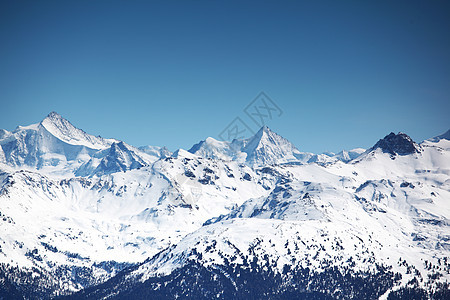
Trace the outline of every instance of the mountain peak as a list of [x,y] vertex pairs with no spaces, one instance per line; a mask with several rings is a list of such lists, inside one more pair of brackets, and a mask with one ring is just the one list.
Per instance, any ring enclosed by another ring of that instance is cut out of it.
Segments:
[[90,148],[95,149],[103,149],[110,146],[114,140],[106,140],[100,137],[91,136],[82,130],[78,128],[73,125],[66,119],[56,112],[52,111],[41,121],[39,125],[41,126],[52,135],[57,138],[69,144],[76,145],[83,145]]
[[56,112],[54,111],[53,111],[49,113],[46,118],[55,119],[62,119],[62,116]]
[[260,131],[267,132],[271,132],[270,128],[266,125],[262,126],[262,128],[261,126]]
[[262,136],[264,134],[275,134],[275,132],[273,132],[267,125],[263,125],[265,126],[262,126],[256,134],[256,136]]
[[209,138],[194,145],[189,152],[202,157],[209,158],[216,158],[227,161],[232,160],[240,162],[245,162],[251,167],[284,163],[296,161],[301,154],[295,146],[286,139],[276,133],[266,126],[262,126],[257,133],[247,139],[241,140],[236,139],[231,142],[214,140],[214,138]]
[[272,136],[273,137],[278,137],[282,138],[281,136],[271,130],[268,126],[265,125],[261,127],[256,134],[248,139],[247,138],[248,144],[249,144],[256,141],[259,143]]
[[297,160],[296,155],[301,154],[293,144],[283,137],[274,132],[268,126],[263,126],[254,136],[250,138],[244,143],[245,145],[242,151],[247,153],[247,162],[251,165],[257,165],[274,164]]
[[56,127],[61,129],[65,128],[67,131],[70,127],[70,129],[75,128],[69,121],[61,116],[61,115],[54,111],[52,111],[41,121],[41,125],[43,125],[46,129],[50,129],[52,127]]
[[291,144],[288,140],[278,134],[270,129],[268,126],[264,125],[264,126],[260,128],[258,132],[253,136],[248,139],[245,148],[247,149],[251,148],[255,148],[256,149],[260,147],[264,147],[270,145]]
[[396,134],[392,132],[386,136],[378,141],[371,149],[372,150],[381,149],[384,153],[388,153],[392,155],[406,155],[414,153],[418,153],[422,151],[420,151],[420,146],[415,143],[407,134],[400,132]]

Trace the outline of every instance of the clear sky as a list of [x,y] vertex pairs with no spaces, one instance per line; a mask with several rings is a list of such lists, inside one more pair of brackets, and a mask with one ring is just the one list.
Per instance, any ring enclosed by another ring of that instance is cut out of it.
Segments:
[[92,134],[120,139],[132,145],[167,145],[169,149],[186,148],[209,136],[217,138],[229,123],[237,116],[254,131],[258,127],[243,110],[263,90],[282,111],[266,123],[272,129],[290,140],[302,151],[320,152],[371,146],[391,131],[404,131],[417,141],[443,133],[450,128],[450,5],[448,1],[259,1],[0,1],[0,128],[11,130],[17,126],[39,122],[51,111],[57,111],[76,126]]

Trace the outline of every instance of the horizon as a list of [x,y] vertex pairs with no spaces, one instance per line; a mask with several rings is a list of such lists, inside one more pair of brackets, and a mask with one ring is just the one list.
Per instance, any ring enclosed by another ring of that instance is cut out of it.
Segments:
[[[107,137],[99,135],[95,135],[91,133],[86,131],[75,124],[69,119],[55,111],[51,111],[43,118],[39,121],[35,123],[25,124],[20,124],[16,126],[13,130],[8,130],[8,131],[12,132],[20,127],[27,127],[33,125],[38,125],[45,119],[51,115],[55,114],[70,123],[75,127],[83,131],[88,134],[107,139],[115,139],[120,142],[124,142],[130,145],[138,148],[148,146],[154,146],[164,148],[166,148],[173,153],[181,149],[187,151],[188,151],[197,144],[209,138],[212,138],[219,141],[225,141],[223,140],[219,140],[213,137],[206,137],[198,141],[192,142],[192,145],[186,148],[181,147],[177,147],[173,149],[168,148],[164,145],[156,145],[152,144],[140,145],[136,145],[130,144],[125,141],[118,139],[114,137]],[[411,137],[408,133],[402,132],[398,132],[396,133],[391,131],[382,137],[373,142],[373,144],[367,147],[357,147],[349,149],[341,149],[335,152],[327,151],[315,153],[315,152],[310,152],[315,154],[337,154],[342,151],[349,151],[358,149],[362,149],[367,150],[374,146],[378,141],[384,138],[393,133],[397,135],[398,134],[403,133]],[[413,139],[413,141],[420,144],[426,140],[432,139],[445,134],[450,131],[450,128],[444,132],[431,136],[423,140],[419,141]],[[264,128],[267,128],[271,131],[284,138],[283,134],[276,131],[271,128],[267,125],[264,125],[253,134],[255,135]],[[299,151],[304,152],[309,152],[311,151],[304,151],[298,147],[288,139]],[[251,137],[245,137],[248,139],[254,136],[249,136]],[[0,128],[1,129],[7,130],[5,128]]]
[[69,2],[42,1],[4,2],[0,3],[0,39],[4,42],[0,52],[0,96],[2,107],[0,114],[0,128],[11,131],[17,126],[38,123],[51,111],[56,111],[77,127],[92,135],[118,139],[134,146],[165,146],[172,151],[179,148],[186,149],[207,137],[221,140],[233,125],[239,124],[243,136],[248,137],[264,125],[289,140],[302,152],[322,153],[370,147],[390,132],[404,132],[417,142],[445,133],[450,127],[448,116],[450,112],[450,36],[447,31],[450,26],[450,3],[439,1],[431,3],[412,1],[365,3],[339,3],[327,1],[321,3],[256,1],[223,3],[214,1],[176,2],[151,2],[91,1]]

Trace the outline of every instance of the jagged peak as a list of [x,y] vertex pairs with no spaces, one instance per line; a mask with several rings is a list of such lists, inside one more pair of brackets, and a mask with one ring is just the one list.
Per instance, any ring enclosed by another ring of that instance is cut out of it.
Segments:
[[377,149],[381,149],[384,153],[388,153],[392,155],[406,155],[416,153],[420,153],[421,151],[420,146],[411,139],[406,133],[400,132],[396,134],[392,132],[381,139],[370,149],[372,151]]
[[259,131],[261,131],[267,133],[273,132],[267,125],[263,125],[260,129]]
[[52,122],[50,123],[66,126],[70,126],[75,127],[66,119],[61,115],[58,113],[54,111],[52,111],[41,121],[41,125],[43,123]]
[[289,144],[293,148],[297,149],[292,143],[285,138],[270,129],[268,126],[264,125],[264,126],[260,128],[258,132],[253,136],[248,139],[247,140],[245,148],[245,152],[252,149],[254,150],[260,147],[271,144],[274,145]]
[[268,164],[273,164],[289,162],[297,160],[296,155],[300,154],[297,148],[289,141],[273,131],[267,126],[262,126],[254,135],[246,139],[240,140],[233,140],[231,143],[226,141],[219,141],[213,138],[208,138],[192,146],[189,152],[206,158],[216,158],[224,160],[233,160],[241,162],[246,162],[251,166],[258,166]]
[[272,135],[274,134],[279,136],[278,134],[273,131],[266,125],[265,125],[263,126],[262,126],[254,136],[263,137],[265,135]]
[[98,136],[89,135],[84,131],[76,127],[69,121],[56,112],[52,110],[38,125],[43,128],[55,137],[69,144],[78,145],[82,145],[94,149],[103,149],[110,146],[114,142],[119,142],[115,140],[104,139]]
[[273,131],[268,126],[263,126],[254,136],[244,141],[242,151],[247,154],[246,161],[250,166],[284,163],[298,160],[297,156],[301,153],[290,141]]
[[39,123],[43,126],[48,130],[54,129],[51,127],[55,127],[60,129],[64,131],[73,130],[78,130],[82,131],[83,130],[77,128],[71,124],[68,120],[62,117],[61,115],[54,111],[52,111]]
[[55,119],[63,119],[63,118],[60,114],[55,111],[51,111],[47,116],[46,118]]

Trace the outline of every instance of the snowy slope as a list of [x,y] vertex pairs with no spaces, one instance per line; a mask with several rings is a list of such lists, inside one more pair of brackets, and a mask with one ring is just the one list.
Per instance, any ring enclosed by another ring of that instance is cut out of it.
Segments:
[[[203,223],[214,216],[227,213],[253,196],[265,195],[268,191],[256,183],[256,176],[249,167],[202,159],[184,151],[189,157],[182,154],[158,161],[152,165],[125,172],[120,172],[98,177],[55,180],[35,172],[10,170],[3,173],[0,198],[1,212],[4,222],[0,222],[1,231],[8,233],[0,236],[1,253],[0,262],[25,270],[38,269],[41,278],[63,272],[64,282],[39,283],[45,288],[57,292],[73,291],[111,276],[123,265],[140,262],[178,241],[187,234],[201,227]],[[90,281],[82,282],[70,277],[71,271],[86,268],[91,269],[106,262],[113,262],[114,267],[108,272],[101,268],[92,274]]]
[[445,150],[450,150],[450,130],[443,134],[427,140],[423,142],[422,141],[422,146],[426,146],[425,147],[429,146],[434,147],[438,147]]
[[[408,297],[417,297],[423,287],[426,292],[435,292],[438,299],[448,294],[448,288],[441,285],[450,279],[448,257],[450,250],[450,207],[447,202],[450,197],[450,153],[436,146],[417,145],[401,133],[405,147],[395,138],[372,147],[363,158],[350,164],[339,162],[327,165],[309,164],[265,167],[255,170],[260,183],[271,182],[270,193],[250,199],[228,213],[208,220],[203,227],[185,237],[177,244],[159,253],[150,260],[122,275],[115,280],[81,294],[88,298],[95,294],[105,297],[112,294],[157,296],[165,293],[207,298],[208,286],[222,274],[224,291],[217,291],[218,298],[243,297],[238,292],[240,276],[246,272],[248,280],[270,276],[265,287],[272,287],[265,293],[285,294],[287,287],[277,282],[277,276],[283,276],[281,281],[304,286],[301,291],[309,293],[319,293],[317,297],[360,298],[387,297],[389,293],[404,295],[406,286],[418,293]],[[351,288],[343,289],[343,282],[349,282],[348,276],[365,278],[366,284],[357,292]],[[178,278],[186,272],[194,273],[198,280],[186,286]],[[247,280],[242,291],[257,292],[258,286],[252,287]],[[330,276],[327,286],[315,281],[322,276]],[[206,286],[198,290],[191,290],[192,284]],[[233,287],[230,291],[225,289],[226,281]],[[403,148],[411,149],[411,154],[405,154]],[[276,274],[266,274],[268,268]],[[392,153],[384,150],[395,149]]]
[[415,293],[440,293],[449,289],[442,284],[450,279],[450,205],[450,142],[446,134],[417,144],[405,134],[389,134],[369,149],[319,155],[300,152],[288,141],[266,127],[250,138],[229,143],[208,138],[187,151],[180,149],[173,154],[162,148],[149,146],[137,148],[119,141],[89,136],[53,112],[43,122],[11,131],[0,131],[0,264],[0,292],[17,293],[30,298],[41,298],[82,290],[78,297],[95,299],[112,296],[121,298],[174,298],[178,296],[198,298],[272,298],[282,294],[286,298],[386,298],[390,292],[404,295],[407,286]]
[[[248,200],[229,214],[212,220],[206,224],[217,224],[225,220],[246,219],[245,226],[251,226],[251,219],[271,219],[291,221],[304,221],[299,223],[304,230],[310,222],[313,226],[332,223],[332,227],[345,229],[351,231],[359,228],[361,236],[375,235],[383,246],[390,246],[392,252],[398,252],[397,245],[402,243],[405,248],[399,255],[417,263],[417,253],[407,254],[411,247],[419,247],[421,251],[428,250],[435,255],[450,250],[448,239],[450,233],[448,229],[450,212],[450,208],[447,203],[450,198],[450,188],[448,184],[450,165],[450,153],[443,154],[433,149],[429,149],[429,153],[423,153],[425,159],[433,158],[444,168],[432,175],[415,172],[430,162],[413,163],[418,160],[415,156],[405,157],[404,161],[396,160],[396,164],[378,164],[378,169],[373,169],[373,160],[353,165],[338,164],[328,167],[314,165],[285,167],[277,177],[281,179],[268,196]],[[381,162],[392,162],[389,156],[380,158]],[[403,176],[393,176],[393,172],[398,173],[401,169]],[[273,169],[262,172],[273,174]]]

